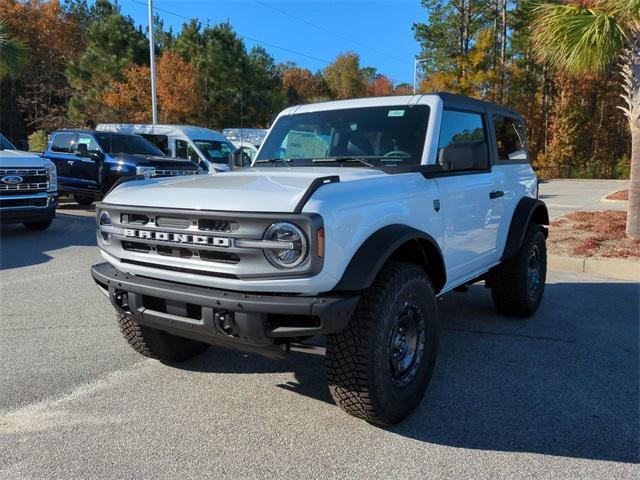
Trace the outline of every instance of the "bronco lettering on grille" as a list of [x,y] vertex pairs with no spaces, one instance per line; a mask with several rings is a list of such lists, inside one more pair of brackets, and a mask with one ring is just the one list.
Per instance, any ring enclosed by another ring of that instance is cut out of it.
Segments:
[[231,242],[229,238],[198,235],[178,233],[161,232],[124,228],[124,236],[128,237],[169,242],[199,245],[207,245],[221,247],[230,247]]

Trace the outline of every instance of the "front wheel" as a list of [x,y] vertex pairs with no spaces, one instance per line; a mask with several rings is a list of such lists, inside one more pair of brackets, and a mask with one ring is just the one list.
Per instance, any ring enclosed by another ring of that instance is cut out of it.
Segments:
[[121,331],[125,338],[132,348],[142,355],[151,358],[167,362],[178,362],[186,360],[203,352],[209,348],[208,344],[185,338],[176,336],[154,328],[143,325],[126,315],[118,313],[117,318]]
[[330,391],[335,403],[348,413],[374,424],[389,425],[397,423],[413,412],[423,397],[434,367],[440,330],[435,295],[429,279],[425,271],[416,265],[402,262],[389,262],[381,271],[372,287],[364,293],[347,329],[337,334],[327,336],[326,369]]
[[522,245],[514,257],[498,266],[491,275],[491,292],[494,303],[498,311],[504,315],[525,318],[529,317],[535,313],[539,307],[543,297],[546,279],[547,263],[546,241],[543,229],[538,225],[530,225]]
[[84,206],[88,206],[92,204],[93,203],[95,199],[91,196],[74,194],[74,199],[79,205]]

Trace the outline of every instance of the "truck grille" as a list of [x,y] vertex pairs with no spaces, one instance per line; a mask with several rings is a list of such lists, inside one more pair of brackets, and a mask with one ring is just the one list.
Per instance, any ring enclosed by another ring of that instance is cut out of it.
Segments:
[[0,195],[15,195],[27,193],[34,193],[45,192],[49,186],[49,179],[47,169],[30,169],[6,168],[0,170]]
[[[280,221],[291,221],[297,224],[309,238],[315,237],[315,230],[321,226],[321,218],[302,214],[282,214],[278,215],[254,213],[169,209],[99,204],[96,209],[99,220],[104,210],[109,213],[109,224],[99,232],[100,247],[123,263],[140,267],[150,267],[185,274],[231,278],[254,277],[273,277],[275,268],[268,260],[262,245],[264,233],[274,223]],[[275,271],[280,275],[294,276],[317,270],[322,260],[314,256],[311,261],[305,262],[298,267],[285,272]],[[107,242],[102,240],[108,235]]]

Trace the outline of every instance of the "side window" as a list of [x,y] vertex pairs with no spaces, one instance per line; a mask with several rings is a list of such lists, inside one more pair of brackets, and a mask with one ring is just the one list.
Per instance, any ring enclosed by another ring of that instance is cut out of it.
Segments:
[[444,109],[442,117],[438,149],[438,160],[444,168],[454,171],[467,170],[486,170],[489,166],[488,146],[486,128],[483,115],[477,113],[456,111]]
[[82,144],[87,145],[88,152],[99,152],[100,150],[97,142],[92,136],[80,134],[75,145],[74,150],[77,149],[77,145]]
[[176,152],[176,157],[191,160],[197,162],[201,161],[200,160],[198,155],[188,142],[183,140],[175,140]]
[[77,136],[76,134],[68,133],[57,133],[54,137],[50,148],[52,152],[65,153],[73,153],[75,147],[75,143]]
[[527,162],[528,158],[525,145],[524,127],[520,121],[512,118],[501,116],[493,116],[495,130],[498,155],[498,162]]
[[148,134],[139,134],[144,138],[164,152],[164,151],[168,149],[168,138],[166,135]]

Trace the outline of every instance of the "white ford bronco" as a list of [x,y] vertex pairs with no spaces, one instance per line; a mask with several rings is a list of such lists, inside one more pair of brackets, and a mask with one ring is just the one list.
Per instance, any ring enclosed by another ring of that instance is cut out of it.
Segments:
[[106,262],[92,267],[92,277],[116,309],[121,329],[131,346],[143,355],[172,363],[197,355],[213,343],[280,357],[294,343],[315,335],[326,335],[326,371],[331,394],[338,405],[351,414],[377,424],[394,424],[410,414],[422,399],[434,367],[440,329],[436,297],[484,280],[500,313],[529,318],[539,307],[545,286],[548,212],[538,197],[538,182],[529,162],[523,122],[517,113],[497,105],[450,94],[436,94],[329,102],[288,108],[275,120],[251,167],[213,176],[141,180],[119,183],[97,207],[98,243]]

